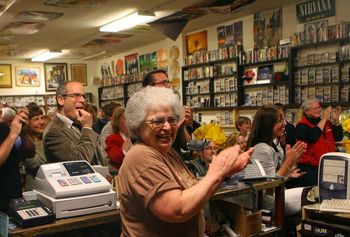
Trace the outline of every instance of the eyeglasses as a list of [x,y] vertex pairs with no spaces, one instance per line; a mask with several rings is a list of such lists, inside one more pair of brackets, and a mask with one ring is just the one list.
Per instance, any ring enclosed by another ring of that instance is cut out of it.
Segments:
[[167,117],[157,117],[149,120],[145,120],[145,123],[151,124],[152,128],[157,130],[161,129],[164,125],[166,121],[170,124],[171,128],[172,127],[178,126],[177,125],[179,121],[179,116],[175,115],[174,116],[170,116],[166,118]]
[[80,99],[81,97],[85,99],[86,99],[86,94],[75,93],[72,93],[68,94],[63,94],[62,96],[66,97],[70,97],[76,99]]
[[168,80],[164,80],[156,83],[151,84],[154,86],[157,85],[161,85],[165,86],[170,84],[171,82]]
[[211,150],[217,152],[218,151],[218,147],[217,147],[208,146],[203,149],[205,150]]

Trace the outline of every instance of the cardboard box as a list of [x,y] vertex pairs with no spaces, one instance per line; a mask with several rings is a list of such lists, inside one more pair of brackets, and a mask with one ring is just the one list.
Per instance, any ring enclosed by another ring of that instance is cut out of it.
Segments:
[[229,221],[230,225],[234,232],[238,233],[242,237],[246,237],[258,234],[261,232],[261,211],[253,211],[246,209],[242,206],[238,204],[222,200],[217,201],[213,201],[209,204],[212,211],[212,215],[216,215],[216,213],[222,213],[218,215],[222,219],[217,221],[221,224],[225,215],[228,221]]

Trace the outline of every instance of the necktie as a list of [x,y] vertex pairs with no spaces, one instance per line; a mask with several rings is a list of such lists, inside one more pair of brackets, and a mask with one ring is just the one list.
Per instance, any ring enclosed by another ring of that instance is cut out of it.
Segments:
[[81,131],[82,127],[82,125],[81,124],[77,122],[73,122],[72,126],[76,128],[80,131]]
[[76,133],[80,136],[81,129],[82,127],[79,123],[75,122],[74,121],[71,127]]

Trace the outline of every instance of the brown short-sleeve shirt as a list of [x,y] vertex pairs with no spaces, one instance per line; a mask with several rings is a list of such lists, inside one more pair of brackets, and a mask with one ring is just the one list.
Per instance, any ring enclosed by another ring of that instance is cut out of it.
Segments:
[[142,144],[136,144],[126,155],[119,173],[119,178],[121,205],[121,216],[123,228],[121,236],[140,237],[158,237],[165,236],[169,237],[176,236],[196,237],[203,236],[205,227],[203,210],[201,210],[194,217],[187,221],[182,223],[167,223],[157,218],[148,208],[148,206],[153,197],[163,192],[174,189],[179,189],[183,190],[192,186],[197,182],[180,157],[175,150],[171,149],[166,156],[163,155],[153,148]]

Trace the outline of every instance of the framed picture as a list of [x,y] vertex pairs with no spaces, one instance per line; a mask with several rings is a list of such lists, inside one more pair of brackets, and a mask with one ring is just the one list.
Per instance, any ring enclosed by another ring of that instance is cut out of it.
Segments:
[[131,75],[129,74],[134,74],[139,72],[138,67],[138,54],[131,54],[133,55],[129,55],[125,56],[125,68],[126,74]]
[[26,67],[18,66],[20,67],[15,67],[15,74],[16,86],[23,87],[39,87],[40,85],[40,68],[38,67]]
[[186,41],[187,55],[191,55],[194,53],[202,51],[206,51],[208,47],[207,35],[207,31],[203,31],[201,32],[200,32],[189,35],[186,36]]
[[12,73],[11,64],[0,64],[0,88],[12,88]]
[[87,84],[87,71],[86,64],[72,64],[70,65],[71,73],[71,81],[79,82],[83,84],[85,87]]
[[58,85],[66,81],[67,81],[67,64],[65,63],[46,63],[44,64],[45,78],[45,87],[46,91],[56,91]]

